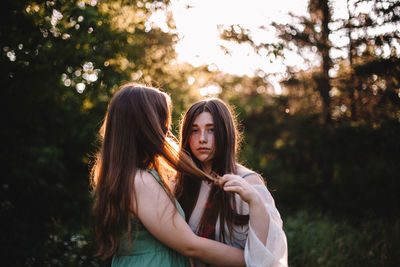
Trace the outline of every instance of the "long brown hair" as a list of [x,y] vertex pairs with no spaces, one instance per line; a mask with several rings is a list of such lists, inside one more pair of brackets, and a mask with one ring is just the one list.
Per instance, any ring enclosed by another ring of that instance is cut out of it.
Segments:
[[[108,107],[102,128],[100,129],[101,149],[97,155],[91,173],[91,180],[94,193],[94,203],[93,208],[95,236],[97,240],[98,248],[96,255],[105,259],[111,256],[116,250],[123,232],[131,232],[131,217],[136,217],[135,208],[133,204],[136,196],[134,183],[135,175],[139,169],[155,168],[159,173],[162,168],[168,165],[179,171],[198,178],[214,179],[198,168],[188,156],[178,152],[171,143],[166,141],[171,118],[171,104],[170,97],[165,93],[155,88],[132,84],[128,84],[121,87],[119,91],[114,95]],[[167,180],[162,179],[170,198],[174,203],[172,194],[167,184]]]
[[[193,154],[190,148],[190,139],[192,132],[192,126],[197,116],[203,112],[209,112],[213,118],[214,128],[215,147],[212,162],[212,172],[221,176],[227,173],[236,173],[237,152],[239,147],[240,135],[237,129],[236,119],[231,110],[222,100],[216,98],[212,98],[197,102],[190,107],[183,118],[180,131],[180,150],[188,152],[197,165],[201,168],[201,163]],[[201,219],[199,226],[199,235],[213,239],[215,238],[215,226],[219,214],[221,227],[220,232],[220,240],[226,241],[225,222],[232,238],[233,224],[240,225],[248,224],[248,216],[239,215],[235,208],[235,199],[233,193],[223,191],[217,186],[213,186],[210,192],[206,207]],[[198,199],[201,183],[199,179],[193,179],[190,175],[182,174],[178,174],[179,183],[177,190],[178,199],[185,212],[187,220],[189,220]]]

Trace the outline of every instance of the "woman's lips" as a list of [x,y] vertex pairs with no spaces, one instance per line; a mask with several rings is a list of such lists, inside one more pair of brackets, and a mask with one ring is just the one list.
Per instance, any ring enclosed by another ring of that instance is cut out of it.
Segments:
[[207,148],[200,148],[196,150],[202,153],[208,152],[211,150]]

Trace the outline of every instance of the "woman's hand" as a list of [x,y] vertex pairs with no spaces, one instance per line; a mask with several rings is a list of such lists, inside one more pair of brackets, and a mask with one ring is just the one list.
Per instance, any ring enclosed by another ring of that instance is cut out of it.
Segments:
[[261,198],[259,194],[254,187],[243,178],[237,175],[231,174],[226,174],[218,180],[219,185],[226,191],[238,193],[242,199],[244,201],[249,204],[249,206],[255,202],[259,202],[260,201],[262,202]]
[[249,216],[250,220],[249,223],[254,232],[259,240],[265,245],[267,241],[268,236],[270,219],[268,211],[263,201],[261,196],[255,188],[245,179],[240,176],[232,174],[227,174],[218,180],[221,187],[226,191],[234,192],[240,195],[243,201],[247,202],[249,206]]

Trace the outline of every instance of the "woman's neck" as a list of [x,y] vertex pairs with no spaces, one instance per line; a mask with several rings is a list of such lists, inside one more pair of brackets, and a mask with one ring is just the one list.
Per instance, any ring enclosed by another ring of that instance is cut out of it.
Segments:
[[204,163],[203,166],[204,173],[205,171],[207,174],[211,174],[212,170],[212,164],[210,163]]

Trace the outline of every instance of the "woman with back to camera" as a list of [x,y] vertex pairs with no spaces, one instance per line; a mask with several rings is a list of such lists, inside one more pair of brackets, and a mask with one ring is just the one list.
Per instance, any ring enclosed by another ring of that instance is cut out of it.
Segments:
[[221,243],[196,236],[185,221],[181,207],[174,198],[166,175],[170,166],[197,179],[209,179],[212,183],[215,179],[197,168],[189,157],[179,156],[172,143],[167,141],[168,131],[171,122],[170,99],[168,95],[154,88],[130,84],[121,87],[110,102],[100,134],[102,138],[102,145],[93,167],[91,176],[94,194],[94,203],[93,207],[95,235],[98,243],[97,255],[105,259],[112,256],[112,267],[143,266],[189,266],[188,256],[210,263],[227,266],[244,266],[243,250],[228,246]]
[[[200,236],[219,241],[240,248],[245,248],[245,260],[247,266],[287,266],[287,243],[285,234],[282,228],[282,221],[273,199],[260,175],[237,163],[238,134],[235,119],[228,107],[222,100],[213,98],[196,102],[187,111],[183,119],[180,132],[180,149],[191,156],[199,168],[211,175],[222,176],[219,182],[223,189],[218,186],[196,179],[189,174],[178,173],[177,197],[184,210],[188,222],[193,231]],[[206,265],[200,261],[195,261],[195,267]]]

